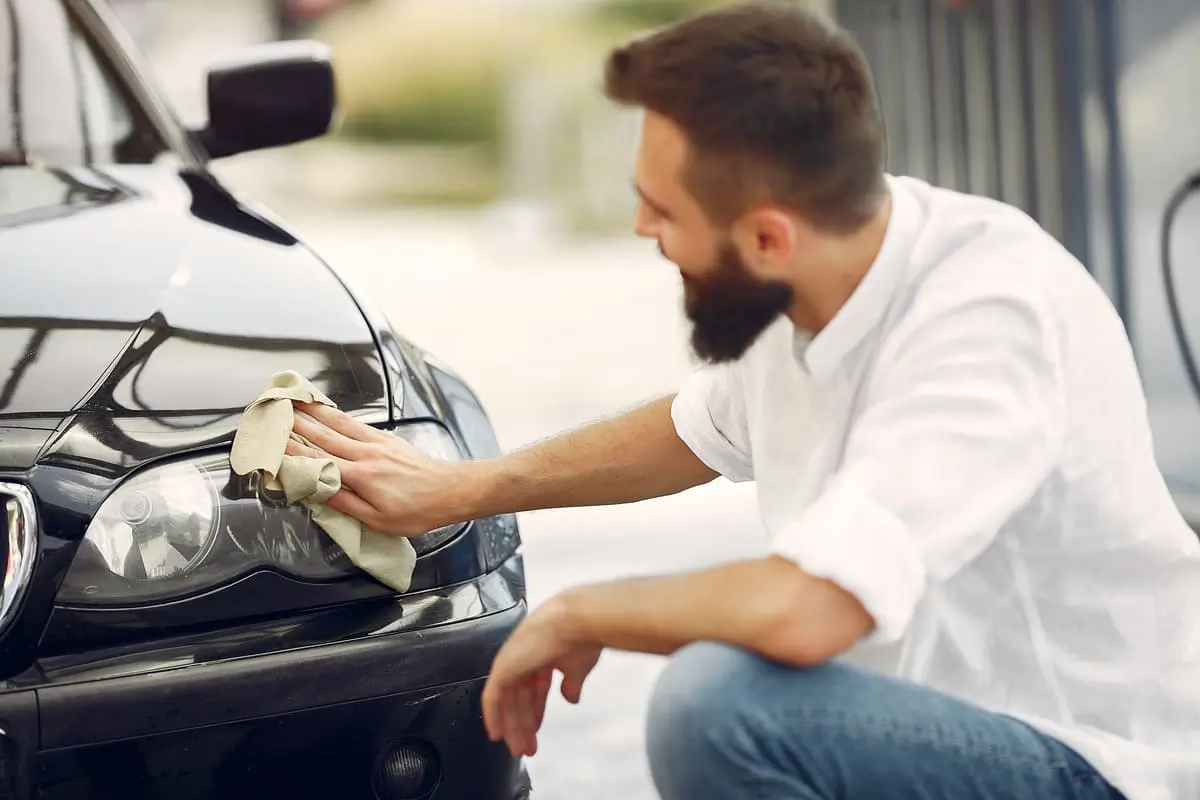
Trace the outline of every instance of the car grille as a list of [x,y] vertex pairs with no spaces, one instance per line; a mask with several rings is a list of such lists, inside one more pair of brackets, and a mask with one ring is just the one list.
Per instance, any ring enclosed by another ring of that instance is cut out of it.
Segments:
[[37,515],[32,493],[24,485],[0,482],[0,534],[6,544],[7,560],[0,603],[0,631],[7,629],[19,611],[21,603],[30,583],[37,551]]

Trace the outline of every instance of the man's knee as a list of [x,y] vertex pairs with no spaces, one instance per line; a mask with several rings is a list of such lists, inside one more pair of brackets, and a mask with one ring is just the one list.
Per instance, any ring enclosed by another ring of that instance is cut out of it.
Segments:
[[699,643],[681,649],[670,660],[656,682],[650,703],[647,724],[647,740],[651,761],[672,757],[682,747],[696,748],[709,741],[710,724],[723,719],[728,721],[728,709],[722,707],[730,703],[733,687],[725,683],[729,675],[742,669],[738,663],[749,656],[734,649],[719,644]]
[[786,684],[789,706],[795,708],[807,686],[819,683],[824,667],[800,671],[777,665],[744,651],[720,644],[696,643],[676,652],[658,680],[650,702],[647,724],[647,753],[653,777],[664,797],[720,795],[714,782],[745,780],[749,773],[755,772],[762,757],[758,746],[780,722],[772,711],[778,707],[776,692]]

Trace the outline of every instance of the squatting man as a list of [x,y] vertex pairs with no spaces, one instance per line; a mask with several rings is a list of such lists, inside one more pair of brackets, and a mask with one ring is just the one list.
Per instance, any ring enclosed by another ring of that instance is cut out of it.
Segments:
[[[647,752],[656,788],[668,800],[731,798],[1193,800],[1200,797],[1200,545],[1174,505],[1155,461],[1142,386],[1121,320],[1085,268],[1029,217],[1011,206],[886,173],[884,132],[872,74],[849,34],[792,4],[725,5],[614,49],[603,70],[607,97],[644,113],[633,179],[640,199],[635,228],[679,268],[698,366],[672,397],[494,459],[451,464],[432,460],[404,442],[321,406],[302,406],[294,430],[325,453],[292,442],[290,454],[335,457],[345,486],[328,505],[397,536],[415,536],[449,523],[509,512],[632,502],[677,493],[713,480],[754,481],[771,554],[693,572],[572,588],[535,609],[500,648],[482,698],[485,728],[515,754],[533,754],[555,672],[565,699],[575,703],[605,647],[671,656],[650,701]],[[904,643],[897,676],[877,675],[838,658],[859,642]]]

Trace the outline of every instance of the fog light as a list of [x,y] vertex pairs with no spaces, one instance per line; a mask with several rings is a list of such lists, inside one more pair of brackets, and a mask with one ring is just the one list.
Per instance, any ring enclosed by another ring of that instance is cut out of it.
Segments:
[[376,795],[382,800],[426,800],[436,788],[440,778],[440,773],[437,753],[430,747],[422,743],[407,742],[392,746],[377,762],[373,781]]

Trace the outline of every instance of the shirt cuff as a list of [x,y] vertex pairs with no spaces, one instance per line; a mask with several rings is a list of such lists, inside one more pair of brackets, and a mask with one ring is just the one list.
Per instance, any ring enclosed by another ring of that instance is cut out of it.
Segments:
[[771,552],[795,563],[808,574],[831,581],[856,597],[875,621],[875,629],[863,641],[880,646],[896,642],[904,636],[925,587],[927,571],[902,522],[844,476],[839,475],[805,512],[801,518],[784,528],[772,542]]
[[678,436],[706,466],[733,482],[744,482],[754,480],[752,462],[720,431],[714,422],[706,401],[708,375],[699,371],[693,375],[676,396],[671,407],[672,419]]

